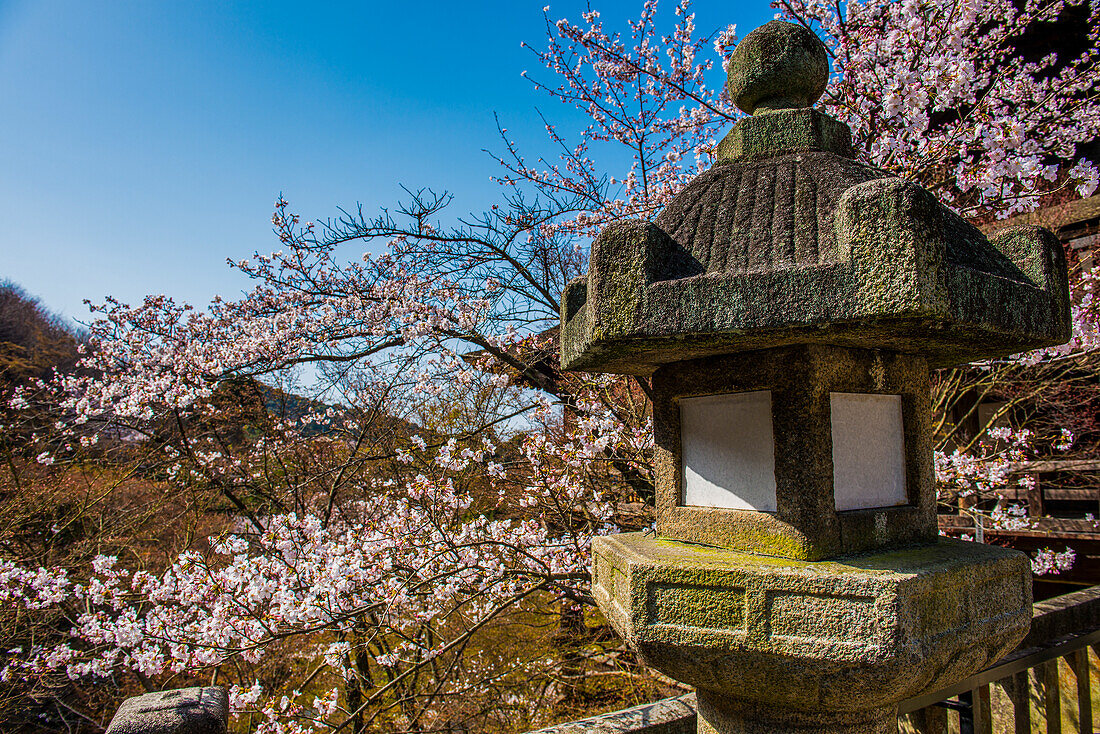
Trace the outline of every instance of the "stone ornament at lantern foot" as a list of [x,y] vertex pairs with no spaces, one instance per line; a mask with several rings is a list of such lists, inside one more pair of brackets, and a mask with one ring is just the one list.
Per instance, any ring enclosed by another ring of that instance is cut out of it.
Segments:
[[229,710],[228,697],[225,687],[209,686],[154,692],[128,698],[120,706],[107,729],[105,734],[226,734]]
[[824,90],[829,72],[825,49],[811,31],[775,20],[749,34],[735,49],[728,71],[730,96],[746,114],[718,147],[718,163],[692,181],[653,222],[630,221],[608,226],[593,242],[588,275],[569,284],[562,298],[561,361],[565,369],[653,376],[658,537],[630,533],[593,540],[593,591],[607,618],[649,665],[698,689],[700,732],[895,732],[898,701],[971,675],[1009,651],[1024,637],[1031,619],[1031,570],[1027,557],[1015,551],[937,537],[928,370],[1065,342],[1070,336],[1068,284],[1061,244],[1045,229],[1017,226],[988,238],[921,188],[854,159],[848,127],[811,107]]

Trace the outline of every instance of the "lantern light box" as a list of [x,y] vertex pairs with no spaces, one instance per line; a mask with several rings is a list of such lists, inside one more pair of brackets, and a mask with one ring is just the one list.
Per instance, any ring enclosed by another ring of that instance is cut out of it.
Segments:
[[830,393],[834,499],[836,510],[842,511],[901,505],[907,503],[901,395]]
[[[777,508],[771,391],[756,391],[683,398],[679,401],[681,418],[683,505],[774,512]],[[901,396],[890,395],[830,392],[834,500],[837,511],[856,510],[907,504]]]

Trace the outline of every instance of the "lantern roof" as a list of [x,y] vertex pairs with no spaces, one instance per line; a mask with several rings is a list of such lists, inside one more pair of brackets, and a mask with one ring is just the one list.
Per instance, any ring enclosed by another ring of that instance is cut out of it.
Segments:
[[718,147],[716,164],[689,183],[654,221],[628,220],[608,225],[592,244],[588,274],[569,283],[562,299],[562,364],[564,369],[648,375],[660,365],[700,357],[799,344],[824,344],[921,354],[935,367],[995,357],[1064,342],[1071,336],[1066,266],[1060,242],[1048,231],[1037,227],[1011,227],[988,237],[919,186],[855,159],[848,126],[812,107],[825,89],[829,68],[824,45],[810,30],[790,23],[773,21],[745,36],[730,58],[727,84],[732,101],[749,116],[739,120]]

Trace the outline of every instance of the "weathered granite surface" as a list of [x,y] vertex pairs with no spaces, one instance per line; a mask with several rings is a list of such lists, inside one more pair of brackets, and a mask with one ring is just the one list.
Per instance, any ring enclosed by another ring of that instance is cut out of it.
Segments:
[[[529,734],[577,734],[581,732],[596,731],[618,734],[685,734],[696,732],[696,695],[692,693],[659,700],[652,703],[587,719],[538,730]],[[1069,636],[1083,634],[1100,627],[1100,586],[1094,586],[1033,604],[1030,630],[1015,651],[1001,661],[1032,653],[1035,649],[1059,644]],[[944,689],[922,691],[919,697],[935,696]],[[900,708],[909,711],[916,710],[904,702]],[[649,726],[669,727],[652,730]]]
[[[785,110],[771,114],[754,116],[740,120],[719,144],[716,152],[719,163],[774,156],[782,154],[813,151],[830,152],[845,158],[854,158],[850,131],[846,125],[812,108]],[[878,169],[868,168],[871,172],[882,175]]]
[[578,721],[565,723],[539,730],[531,734],[695,734],[697,730],[696,710],[697,706],[695,693],[682,696],[664,699],[648,704],[641,705]]
[[120,705],[107,730],[107,734],[222,734],[226,732],[229,708],[227,693],[223,687],[198,687],[157,692],[129,698]]
[[[718,165],[695,180],[655,223],[632,221],[609,225],[592,244],[589,275],[570,283],[563,299],[562,364],[565,369],[650,375],[659,365],[704,356],[807,343],[886,349],[925,355],[934,368],[1066,342],[1070,335],[1067,270],[1061,246],[1048,230],[1018,226],[988,239],[915,184],[873,173],[854,161],[842,167],[834,153],[787,154],[742,165]],[[800,171],[833,170],[833,177],[819,179]],[[791,209],[776,208],[776,199],[794,203]]]
[[719,162],[690,183],[653,222],[634,220],[609,225],[592,244],[588,275],[569,283],[562,300],[561,358],[564,369],[648,375],[663,364],[706,356],[798,344],[821,344],[884,349],[924,355],[934,368],[1066,342],[1070,334],[1066,266],[1061,246],[1046,229],[1023,226],[987,237],[921,188],[854,159],[847,127],[810,106],[824,87],[827,69],[820,41],[806,30],[775,21],[749,34],[735,50],[730,69],[730,93],[753,116],[740,120],[719,147]]
[[829,67],[826,50],[818,38],[805,27],[781,21],[772,21],[750,33],[735,47],[728,66],[727,87],[731,98],[740,109],[749,114],[775,109],[810,107],[820,98],[827,84]]
[[[1027,633],[1031,615],[1030,563],[1022,552],[947,539],[920,547],[811,563],[708,548],[633,533],[593,539],[593,592],[613,627],[649,665],[699,689],[701,721],[740,720],[735,728],[698,731],[795,731],[816,726],[822,731],[884,731],[896,725],[896,702],[913,695],[965,677],[1011,651]],[[726,713],[714,718],[702,709],[714,705]]]
[[[808,345],[694,360],[664,366],[653,374],[657,531],[661,537],[801,560],[815,560],[879,548],[935,541],[938,535],[933,468],[928,366],[922,357],[886,352]],[[777,505],[776,513],[687,506],[682,503],[681,438],[679,399],[690,396],[763,390],[771,390]],[[902,402],[907,489],[910,501],[906,505],[840,512],[835,509],[830,405],[831,392],[901,395]]]

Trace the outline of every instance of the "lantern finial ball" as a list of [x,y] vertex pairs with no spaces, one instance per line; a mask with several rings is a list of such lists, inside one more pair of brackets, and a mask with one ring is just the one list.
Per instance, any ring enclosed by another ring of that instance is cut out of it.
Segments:
[[751,114],[781,109],[810,107],[822,96],[828,80],[829,67],[825,46],[813,32],[802,26],[776,19],[752,31],[736,46],[730,58],[727,83],[731,98],[742,111]]

